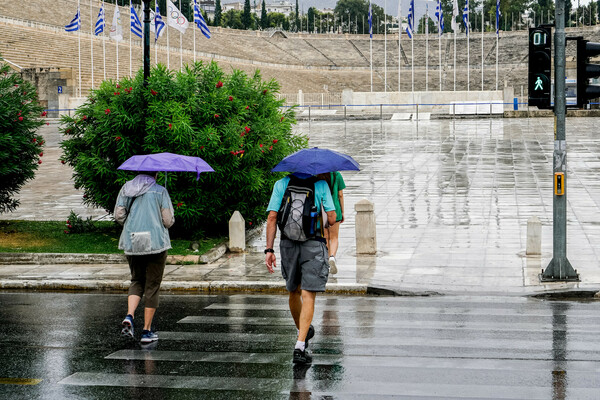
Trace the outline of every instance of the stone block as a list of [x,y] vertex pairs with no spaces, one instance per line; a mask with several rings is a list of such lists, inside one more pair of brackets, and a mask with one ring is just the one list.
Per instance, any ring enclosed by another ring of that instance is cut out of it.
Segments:
[[527,234],[526,255],[541,255],[541,241],[542,227],[540,219],[534,216],[528,219],[527,224]]
[[364,198],[355,204],[356,217],[355,224],[356,248],[357,254],[376,254],[377,250],[376,237],[376,224],[374,210],[374,204]]
[[229,250],[232,252],[244,252],[246,247],[245,228],[245,221],[240,212],[236,210],[233,214],[229,221]]

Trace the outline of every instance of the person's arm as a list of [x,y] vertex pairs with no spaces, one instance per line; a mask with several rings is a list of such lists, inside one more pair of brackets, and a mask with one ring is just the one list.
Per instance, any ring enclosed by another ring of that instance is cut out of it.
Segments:
[[343,190],[339,190],[338,193],[338,197],[340,204],[342,216],[340,223],[343,223],[345,219],[344,214],[344,203]]
[[127,200],[120,191],[115,206],[114,213],[114,217],[116,222],[123,226],[128,216]]
[[[266,249],[273,249],[277,226],[277,212],[273,211],[269,211],[266,227]],[[273,268],[276,267],[276,256],[274,252],[267,252],[265,255],[265,262],[270,274],[274,272]]]
[[172,203],[170,197],[167,190],[164,190],[163,195],[161,207],[160,209],[161,213],[162,222],[165,228],[169,229],[170,227],[174,225],[175,220],[174,215],[174,211]]

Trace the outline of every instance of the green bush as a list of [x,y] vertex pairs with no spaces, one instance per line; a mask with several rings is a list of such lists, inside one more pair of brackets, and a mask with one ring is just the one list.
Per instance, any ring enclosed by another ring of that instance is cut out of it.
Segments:
[[95,232],[97,229],[92,217],[89,217],[85,219],[82,218],[72,210],[67,220],[65,225],[67,229],[64,230],[64,233],[67,234],[88,233]]
[[0,214],[13,211],[19,206],[19,201],[13,198],[27,181],[33,178],[43,155],[43,138],[36,133],[39,127],[45,123],[40,119],[43,109],[39,104],[36,90],[33,85],[22,79],[20,75],[12,72],[5,62],[0,67]]
[[[87,102],[77,110],[74,117],[63,117],[62,132],[69,138],[62,142],[63,160],[74,168],[75,187],[84,191],[84,202],[89,205],[100,207],[112,212],[120,187],[134,175],[130,172],[117,170],[118,166],[133,155],[166,152],[201,157],[215,169],[215,173],[202,173],[198,182],[195,173],[168,173],[167,187],[174,205],[176,220],[175,229],[184,232],[202,232],[212,235],[226,232],[232,212],[239,210],[250,226],[266,219],[266,209],[273,183],[283,175],[269,172],[282,158],[307,145],[306,137],[292,134],[292,124],[296,123],[293,110],[281,112],[282,101],[276,100],[275,93],[280,89],[276,81],[263,82],[258,71],[251,77],[240,71],[233,71],[231,75],[225,75],[215,63],[205,64],[197,63],[175,74],[160,65],[151,71],[148,87],[144,90],[141,70],[134,79],[125,78],[117,82],[107,81],[91,94]],[[160,174],[159,183],[164,184],[164,175]]]

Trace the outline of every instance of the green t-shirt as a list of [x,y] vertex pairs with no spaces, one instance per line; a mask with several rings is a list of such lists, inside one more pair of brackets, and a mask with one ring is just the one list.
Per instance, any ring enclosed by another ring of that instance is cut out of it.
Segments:
[[340,200],[338,194],[339,191],[345,189],[346,187],[345,183],[341,174],[339,171],[329,173],[330,177],[332,186],[332,196],[336,211],[336,222],[341,221],[342,219],[342,212]]

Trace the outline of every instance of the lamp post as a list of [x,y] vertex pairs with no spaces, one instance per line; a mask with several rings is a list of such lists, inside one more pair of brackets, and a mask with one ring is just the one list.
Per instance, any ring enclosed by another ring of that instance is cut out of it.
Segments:
[[150,0],[143,0],[144,6],[144,21],[143,19],[144,27],[143,36],[144,40],[143,57],[143,78],[144,76],[143,85],[146,88],[148,84],[148,79],[150,75]]

